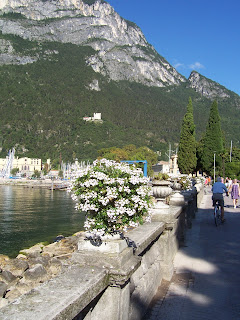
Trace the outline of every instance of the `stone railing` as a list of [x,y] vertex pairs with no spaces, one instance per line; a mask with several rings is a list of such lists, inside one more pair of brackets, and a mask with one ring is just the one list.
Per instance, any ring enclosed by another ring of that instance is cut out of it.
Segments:
[[111,240],[106,240],[99,246],[93,246],[81,236],[78,242],[78,249],[71,256],[59,275],[31,290],[28,294],[24,294],[14,301],[1,309],[0,319],[23,320],[27,319],[50,320],[83,320],[138,320],[142,318],[163,279],[171,280],[173,273],[173,261],[180,244],[184,239],[184,235],[187,228],[191,227],[191,222],[203,195],[203,185],[195,185],[194,189],[190,191],[171,195],[168,208],[162,208],[154,207],[153,212],[152,223],[147,223],[130,231],[125,235],[125,239]]

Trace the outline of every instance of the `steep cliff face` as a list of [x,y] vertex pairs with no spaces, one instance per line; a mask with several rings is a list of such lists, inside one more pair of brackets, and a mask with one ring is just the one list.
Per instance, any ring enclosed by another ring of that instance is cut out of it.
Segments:
[[[24,0],[4,0],[0,2],[0,31],[4,34],[11,34],[19,36],[24,39],[41,42],[50,41],[55,41],[65,43],[72,43],[78,45],[86,45],[90,46],[95,50],[95,54],[90,56],[86,60],[86,64],[91,66],[95,72],[99,72],[113,80],[122,80],[135,81],[150,86],[155,86],[162,87],[173,84],[177,85],[187,80],[181,75],[162,57],[158,54],[155,50],[146,40],[142,32],[136,25],[121,18],[107,2],[97,0],[94,4],[90,5],[81,0],[60,0],[56,1]],[[0,44],[0,64],[12,63],[30,63],[36,61],[37,56],[20,56],[11,47],[11,43],[7,42]]]
[[212,100],[218,98],[230,98],[229,92],[226,88],[215,82],[201,75],[198,72],[194,71],[190,74],[188,81],[189,81],[189,86],[199,93],[203,96]]

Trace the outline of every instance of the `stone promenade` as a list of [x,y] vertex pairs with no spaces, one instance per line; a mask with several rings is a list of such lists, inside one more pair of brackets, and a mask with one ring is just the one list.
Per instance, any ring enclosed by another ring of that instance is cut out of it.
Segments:
[[234,209],[231,198],[225,197],[225,214],[226,222],[222,225],[216,227],[214,223],[212,210],[211,194],[210,189],[208,189],[194,220],[191,229],[187,230],[185,245],[179,249],[174,261],[175,272],[171,282],[163,282],[161,287],[152,303],[152,307],[147,314],[144,320],[240,320],[240,208]]

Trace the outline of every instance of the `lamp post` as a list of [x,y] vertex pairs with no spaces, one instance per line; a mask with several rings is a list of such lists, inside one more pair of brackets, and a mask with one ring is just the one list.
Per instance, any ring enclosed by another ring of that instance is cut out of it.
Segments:
[[215,168],[216,156],[216,152],[214,152],[214,184],[215,182]]

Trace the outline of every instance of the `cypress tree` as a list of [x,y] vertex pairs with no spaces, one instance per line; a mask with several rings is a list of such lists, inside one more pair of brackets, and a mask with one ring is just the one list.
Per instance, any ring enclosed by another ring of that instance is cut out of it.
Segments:
[[222,163],[221,154],[223,151],[223,139],[221,127],[221,121],[218,110],[218,105],[216,101],[214,101],[210,109],[210,113],[205,135],[203,138],[203,142],[202,157],[201,161],[203,169],[206,173],[211,174],[213,170],[214,164],[214,153],[216,154],[215,161],[215,166],[218,171]]
[[189,98],[189,102],[187,107],[187,111],[183,119],[182,124],[179,144],[178,159],[178,163],[179,169],[181,173],[188,173],[186,174],[192,173],[195,171],[197,163],[196,152],[196,151],[195,128],[193,114],[193,109],[192,100],[193,99]]

